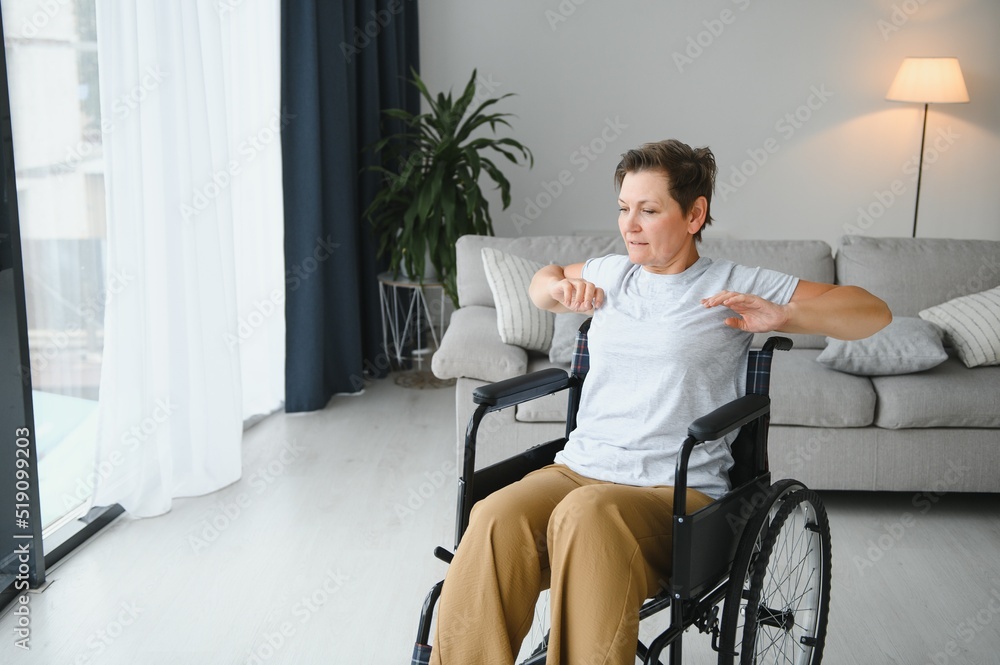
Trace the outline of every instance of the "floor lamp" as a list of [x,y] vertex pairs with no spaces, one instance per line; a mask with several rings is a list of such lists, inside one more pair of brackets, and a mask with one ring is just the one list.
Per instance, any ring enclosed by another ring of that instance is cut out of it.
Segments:
[[907,57],[903,61],[886,95],[887,100],[892,101],[924,103],[924,112],[913,228],[913,237],[916,238],[916,230],[926,133],[928,105],[932,103],[968,103],[970,100],[958,59],[953,57]]

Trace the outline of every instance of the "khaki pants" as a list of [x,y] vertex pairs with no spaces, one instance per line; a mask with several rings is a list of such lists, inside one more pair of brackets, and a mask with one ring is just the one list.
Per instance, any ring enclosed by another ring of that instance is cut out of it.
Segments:
[[[638,487],[598,481],[581,476],[562,465],[550,465],[481,500],[473,509],[469,526],[449,568],[441,595],[431,665],[495,665],[512,663],[532,623],[537,595],[550,583],[551,626],[547,665],[621,665],[635,663],[639,607],[666,583],[671,564],[672,486]],[[700,492],[689,490],[687,496],[688,511],[695,511],[713,500]]]

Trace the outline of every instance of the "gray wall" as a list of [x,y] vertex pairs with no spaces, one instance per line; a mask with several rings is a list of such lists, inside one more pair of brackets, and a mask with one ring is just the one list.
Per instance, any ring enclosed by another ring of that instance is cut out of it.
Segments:
[[492,207],[497,236],[537,235],[616,230],[617,209],[611,175],[622,151],[647,141],[671,137],[714,149],[720,172],[713,213],[717,221],[709,233],[719,237],[821,239],[833,244],[847,232],[878,236],[910,236],[913,216],[923,106],[884,101],[885,93],[904,56],[951,55],[960,60],[972,101],[966,105],[931,105],[927,128],[928,144],[921,192],[919,236],[1000,239],[1000,2],[985,0],[717,0],[705,1],[609,0],[425,0],[421,5],[421,71],[431,90],[459,89],[477,67],[483,93],[518,93],[502,107],[516,114],[513,134],[535,151],[535,169],[508,167],[514,203],[503,212],[496,196]]

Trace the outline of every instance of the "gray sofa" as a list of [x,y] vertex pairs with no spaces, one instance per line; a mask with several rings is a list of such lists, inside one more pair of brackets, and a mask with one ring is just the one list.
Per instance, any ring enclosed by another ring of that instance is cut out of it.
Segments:
[[[964,491],[1000,492],[1000,366],[967,368],[950,349],[947,361],[927,371],[893,376],[859,376],[830,369],[816,360],[827,343],[823,337],[794,335],[795,349],[775,354],[771,390],[770,463],[776,477],[794,477],[817,489],[929,492]],[[1000,285],[1000,242],[938,239],[892,239],[845,236],[835,252],[821,241],[704,240],[700,254],[783,271],[809,280],[862,286],[887,301],[895,317],[915,317],[923,309]],[[459,457],[472,408],[471,393],[478,386],[553,366],[546,354],[503,343],[499,336],[494,299],[482,264],[481,249],[487,246],[541,263],[565,264],[623,251],[618,237],[566,236],[506,238],[465,236],[456,244],[459,304],[431,364],[436,376],[456,379],[456,444]],[[487,417],[481,428],[477,468],[499,460],[525,448],[563,435],[566,397],[561,393]]]

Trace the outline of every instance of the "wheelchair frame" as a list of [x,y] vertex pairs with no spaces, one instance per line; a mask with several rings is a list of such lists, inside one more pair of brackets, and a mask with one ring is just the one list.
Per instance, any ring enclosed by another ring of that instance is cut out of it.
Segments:
[[[731,664],[742,653],[740,662],[760,662],[753,651],[761,625],[776,629],[779,640],[796,626],[796,611],[785,600],[777,610],[761,597],[770,580],[769,562],[782,528],[795,511],[804,513],[803,529],[818,536],[818,551],[810,539],[805,556],[818,557],[819,589],[808,589],[809,601],[816,605],[805,612],[813,621],[812,634],[800,636],[799,665],[820,663],[824,646],[830,583],[830,544],[828,520],[819,497],[795,480],[782,480],[772,486],[767,457],[767,433],[770,409],[768,387],[772,351],[791,349],[792,341],[782,337],[771,337],[749,360],[747,394],[692,422],[677,459],[674,490],[672,573],[666,588],[640,608],[640,621],[669,607],[672,616],[669,627],[646,646],[640,640],[635,651],[643,663],[662,665],[659,656],[668,646],[671,665],[681,664],[684,632],[693,626],[712,635],[712,648],[720,653],[719,663]],[[462,472],[458,485],[455,546],[456,550],[468,525],[473,505],[493,492],[552,462],[575,428],[582,387],[589,367],[586,341],[589,319],[580,328],[571,372],[553,368],[479,387],[472,396],[477,406],[467,428]],[[566,436],[536,446],[476,472],[475,465],[477,431],[486,414],[564,390],[569,390]],[[730,473],[732,491],[692,514],[686,514],[688,460],[696,445],[721,438],[738,428],[742,428],[732,447],[735,463]],[[412,664],[428,663],[431,617],[443,585],[441,580],[428,593],[422,609]],[[542,665],[546,656],[547,638],[522,665]],[[453,555],[439,546],[434,555],[449,564]],[[726,601],[720,632],[718,605]],[[744,621],[742,639],[737,642],[740,620]]]

